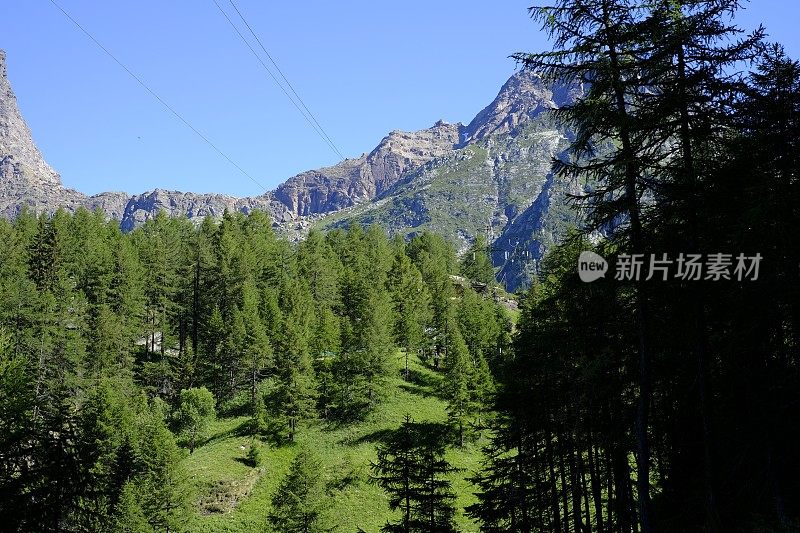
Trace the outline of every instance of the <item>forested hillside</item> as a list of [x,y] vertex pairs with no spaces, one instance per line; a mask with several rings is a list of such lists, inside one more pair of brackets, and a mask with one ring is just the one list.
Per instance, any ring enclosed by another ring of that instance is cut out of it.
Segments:
[[426,231],[390,238],[384,228],[357,224],[403,217],[402,202],[356,211],[295,244],[277,236],[264,212],[231,213],[197,222],[160,214],[127,234],[98,210],[37,216],[25,210],[12,222],[0,222],[0,529],[30,532],[248,532],[525,533],[800,532],[800,240],[800,63],[766,39],[763,27],[748,35],[735,26],[738,0],[559,0],[551,7],[530,8],[532,17],[553,40],[553,50],[513,56],[552,86],[585,88],[581,96],[542,113],[541,124],[570,133],[565,138],[521,128],[464,149],[449,167],[421,166],[422,187],[400,180],[395,187],[410,201],[427,186],[440,209],[454,205],[452,193],[490,159],[486,155],[498,138],[517,146],[514,179],[522,185],[529,162],[524,155],[536,138],[552,147],[547,189],[560,197],[552,220],[533,215],[506,229],[523,240],[546,231],[551,249],[534,270],[531,289],[513,297],[502,289],[490,255],[498,250],[479,236],[460,257],[446,237]]
[[[51,218],[23,214],[12,224],[0,221],[0,240],[7,245],[0,260],[1,383],[2,516],[14,529],[29,531],[158,531],[202,528],[205,520],[191,517],[228,513],[251,491],[278,484],[319,482],[316,466],[311,479],[295,480],[285,469],[298,441],[332,467],[352,469],[354,478],[338,487],[315,486],[319,493],[299,502],[274,500],[244,521],[262,527],[300,519],[307,506],[328,507],[352,483],[368,483],[376,447],[409,416],[421,416],[409,424],[439,424],[438,438],[425,453],[444,454],[448,447],[464,448],[480,436],[489,420],[494,374],[509,351],[511,324],[504,308],[495,303],[491,286],[480,295],[458,277],[460,267],[452,248],[441,238],[426,233],[410,241],[390,240],[378,227],[312,234],[297,246],[276,238],[266,215],[226,214],[218,225],[209,218],[197,228],[187,220],[160,216],[127,235],[98,213],[79,210],[74,216],[59,212]],[[371,443],[352,465],[339,455],[348,446],[328,447],[338,439]],[[209,478],[208,469],[227,459],[227,468],[245,468],[249,473],[231,481],[224,470]],[[488,257],[463,264],[465,272],[492,276]],[[378,497],[379,508],[366,506],[355,518],[389,517],[389,507]],[[234,457],[213,453],[226,436],[242,442]],[[445,497],[439,505],[452,517],[453,502]],[[413,444],[404,456],[424,453]],[[295,531],[285,525],[274,525],[276,531]],[[357,436],[368,427],[375,433]]]

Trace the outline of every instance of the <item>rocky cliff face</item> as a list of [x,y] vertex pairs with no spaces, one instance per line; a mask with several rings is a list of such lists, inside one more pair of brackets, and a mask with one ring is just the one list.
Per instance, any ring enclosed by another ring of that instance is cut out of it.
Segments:
[[0,151],[5,155],[2,160],[6,171],[20,178],[25,177],[30,185],[43,189],[47,187],[60,186],[59,176],[44,160],[41,154],[33,142],[31,132],[16,106],[16,98],[12,90],[7,76],[6,55],[4,51],[0,50]]
[[448,153],[458,145],[463,129],[461,124],[452,125],[439,121],[433,127],[413,133],[394,131],[384,138],[373,151],[356,159],[349,159],[332,167],[302,173],[290,179],[276,189],[272,196],[287,207],[291,213],[301,216],[335,211],[371,200],[395,184],[405,173],[415,169],[425,162]]
[[59,176],[45,161],[33,141],[31,133],[18,109],[16,99],[7,77],[6,56],[4,51],[0,51],[0,216],[15,216],[25,204],[37,210],[47,209],[52,205],[59,203],[72,207],[79,206],[84,197],[75,191],[64,189],[61,184]]
[[579,85],[554,87],[546,84],[539,76],[529,70],[523,70],[514,74],[503,86],[494,101],[477,115],[465,129],[464,143],[480,141],[491,135],[505,134],[513,131],[530,119],[547,110],[556,109],[571,102],[583,92]]

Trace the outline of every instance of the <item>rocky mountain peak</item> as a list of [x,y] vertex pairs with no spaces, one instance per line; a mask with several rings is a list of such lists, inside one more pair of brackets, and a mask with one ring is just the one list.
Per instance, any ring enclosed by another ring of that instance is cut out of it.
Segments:
[[464,143],[478,141],[490,135],[503,134],[514,130],[523,122],[538,115],[544,111],[558,108],[573,101],[581,92],[579,86],[554,86],[544,81],[540,75],[529,69],[522,69],[511,76],[502,87],[494,101],[477,115],[465,129]]
[[287,207],[290,213],[301,216],[331,212],[373,199],[396,183],[403,174],[451,151],[457,146],[465,128],[461,123],[451,124],[440,121],[429,128],[414,132],[395,130],[386,135],[371,152],[356,159],[348,159],[330,167],[301,173],[281,185],[272,193],[275,199]]
[[0,215],[14,216],[25,204],[37,210],[52,210],[56,205],[73,206],[82,201],[83,195],[63,187],[59,176],[45,161],[33,140],[31,133],[18,108],[17,101],[8,78],[5,52],[0,49],[0,185]]
[[6,55],[4,51],[0,50],[0,170],[5,178],[12,180],[19,185],[29,185],[33,187],[52,187],[61,185],[59,176],[45,161],[33,141],[31,133],[17,106],[17,101],[7,76]]

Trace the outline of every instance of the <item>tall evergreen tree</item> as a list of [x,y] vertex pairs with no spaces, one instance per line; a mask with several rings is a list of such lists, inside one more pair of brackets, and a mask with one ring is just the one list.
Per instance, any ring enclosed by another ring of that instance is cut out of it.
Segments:
[[455,532],[453,501],[456,497],[446,476],[455,471],[444,458],[446,436],[441,427],[434,424],[413,422],[407,415],[403,423],[378,449],[378,457],[372,468],[374,479],[389,495],[390,509],[400,511],[400,518],[394,523],[387,523],[382,530],[386,532],[421,533],[434,533]]
[[129,497],[135,501],[135,506],[126,508],[127,512],[144,519],[156,531],[174,531],[182,529],[187,519],[188,503],[187,477],[180,462],[181,454],[173,436],[166,427],[159,413],[151,406],[150,413],[140,413],[138,420],[139,439],[138,450],[141,463],[146,466],[142,474],[123,488],[124,501],[130,505]]
[[473,243],[463,256],[461,264],[461,274],[469,279],[488,285],[493,285],[495,281],[494,269],[489,252],[489,247],[492,243],[487,243],[485,236],[478,234]]
[[257,385],[263,377],[264,370],[273,367],[273,357],[272,348],[259,312],[259,298],[254,284],[246,280],[242,290],[242,309],[241,313],[245,336],[244,341],[241,347],[244,365],[248,373],[247,377],[249,384],[251,403],[255,405]]
[[325,513],[328,503],[328,498],[325,493],[324,477],[322,473],[322,465],[320,461],[310,448],[302,447],[293,461],[286,476],[282,481],[272,499],[272,507],[268,520],[274,531],[290,533],[320,533],[330,531],[326,524]]
[[284,319],[282,336],[275,355],[277,370],[277,387],[271,400],[271,407],[281,419],[288,432],[289,441],[293,441],[300,422],[316,415],[317,386],[309,346],[309,337],[311,329],[312,302],[306,286],[298,281],[288,281],[282,293]]
[[404,348],[405,354],[405,378],[409,379],[409,357],[422,349],[426,341],[425,330],[430,319],[429,312],[429,295],[426,287],[419,272],[405,253],[404,246],[396,251],[394,261],[387,277],[387,282],[393,305],[395,321],[394,328],[395,343]]
[[337,390],[336,401],[339,416],[346,417],[359,416],[375,404],[377,389],[389,370],[389,362],[393,347],[392,331],[393,323],[392,301],[386,287],[387,258],[375,263],[373,247],[383,239],[382,251],[388,250],[385,234],[374,228],[365,236],[360,229],[354,228],[349,230],[342,245],[343,271],[340,282],[341,292],[341,352],[331,365],[332,375]]
[[445,334],[451,313],[454,286],[452,276],[456,274],[458,270],[457,260],[454,248],[440,236],[428,232],[424,232],[411,239],[407,247],[407,253],[414,264],[420,272],[430,295],[431,317],[428,342],[433,353],[435,363],[443,353]]
[[[531,9],[532,16],[538,20],[553,39],[553,51],[537,54],[520,54],[516,57],[531,68],[540,69],[552,80],[564,83],[582,83],[586,89],[583,98],[557,111],[557,116],[576,131],[571,147],[573,158],[554,162],[554,169],[564,176],[584,179],[597,185],[587,201],[591,204],[590,223],[594,229],[622,217],[627,220],[628,252],[641,255],[647,251],[642,225],[644,206],[641,200],[643,193],[653,187],[643,174],[653,160],[659,157],[660,146],[639,132],[646,131],[645,124],[636,113],[639,96],[647,91],[647,81],[641,77],[642,66],[636,59],[642,57],[648,44],[641,37],[644,5],[628,0],[593,0],[585,1],[561,0],[551,7],[536,7]],[[639,336],[639,398],[636,424],[637,446],[637,481],[640,520],[643,533],[652,533],[650,491],[651,444],[649,437],[650,413],[652,398],[650,315],[648,297],[639,285],[633,287]]]
[[465,434],[475,410],[473,390],[475,372],[471,360],[469,352],[458,327],[454,326],[448,330],[446,369],[446,375],[444,389],[448,404],[447,409],[449,422],[456,427],[460,447],[464,447]]

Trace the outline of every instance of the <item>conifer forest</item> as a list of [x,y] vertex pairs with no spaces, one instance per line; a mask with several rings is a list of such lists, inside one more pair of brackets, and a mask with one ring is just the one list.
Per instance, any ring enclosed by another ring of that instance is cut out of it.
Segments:
[[[39,213],[29,208],[0,226],[0,532],[204,532],[571,533],[800,532],[800,64],[760,29],[745,33],[735,23],[739,0],[554,0],[549,7],[531,7],[531,27],[548,33],[552,49],[517,52],[514,60],[554,84],[581,89],[582,97],[547,114],[569,131],[567,155],[552,160],[552,175],[572,184],[562,237],[548,251],[523,289],[507,293],[484,235],[462,251],[450,236],[427,231],[396,233],[375,224],[313,228],[301,239],[287,239],[264,211],[233,212],[195,222],[161,213],[127,232],[98,209]],[[583,267],[603,271],[589,281]]]

